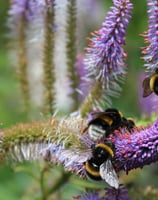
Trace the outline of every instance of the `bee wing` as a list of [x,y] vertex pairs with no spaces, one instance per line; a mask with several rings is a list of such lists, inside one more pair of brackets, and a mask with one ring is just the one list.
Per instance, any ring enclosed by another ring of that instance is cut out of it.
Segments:
[[91,139],[92,137],[93,140],[97,140],[104,136],[105,132],[106,134],[106,129],[105,131],[102,127],[91,124],[89,127],[88,132],[88,133]]
[[148,78],[145,78],[142,84],[144,90],[143,93],[143,97],[145,97],[149,96],[152,92],[150,88],[150,77],[146,77]]
[[106,181],[109,185],[117,189],[118,189],[119,185],[119,180],[117,175],[115,171],[111,162],[112,161],[108,159],[108,160],[103,163],[100,167],[100,174],[102,179]]
[[70,165],[74,162],[78,163],[78,164],[86,162],[92,155],[91,150],[92,149],[87,149],[87,151],[82,151],[81,149],[77,149],[77,148],[72,150],[68,149],[65,149],[64,146],[54,145],[56,144],[50,144],[47,148],[42,150],[41,153],[41,154],[45,160],[52,162],[63,163],[67,163],[65,164]]
[[91,114],[92,118],[89,122],[89,124],[92,124],[90,123],[94,121],[92,120],[94,120],[101,116],[105,114],[105,112],[103,111],[99,111],[101,112],[92,112]]
[[77,150],[71,151],[73,150],[62,150],[61,154],[63,158],[64,158],[70,161],[71,162],[83,163],[85,162],[92,157],[92,153],[90,151],[84,152],[80,151],[76,149]]

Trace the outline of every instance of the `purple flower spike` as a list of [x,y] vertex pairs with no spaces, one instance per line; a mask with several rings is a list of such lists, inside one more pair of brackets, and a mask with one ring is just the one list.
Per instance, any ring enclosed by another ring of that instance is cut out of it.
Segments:
[[128,191],[126,187],[122,185],[120,185],[118,189],[112,188],[105,188],[106,194],[102,195],[102,197],[99,197],[98,191],[96,190],[93,192],[88,192],[79,196],[75,197],[74,198],[74,199],[83,200],[131,200],[131,199],[128,195]]
[[88,192],[84,194],[83,194],[80,196],[74,197],[74,199],[83,200],[103,200],[103,198],[99,197],[99,195],[97,191],[93,192],[88,193]]
[[122,185],[120,185],[119,189],[111,188],[106,188],[106,199],[104,200],[131,200],[131,199],[128,195],[128,193],[127,188],[126,188]]
[[136,128],[133,133],[128,133],[128,131],[127,130],[123,130],[117,133],[114,137],[115,148],[116,148],[114,163],[115,161],[117,162],[115,166],[117,170],[124,170],[127,172],[132,169],[137,168],[141,168],[144,166],[152,163],[158,161],[158,119],[157,119],[152,126],[143,129],[142,127],[140,130]]
[[151,74],[155,72],[155,71],[158,67],[157,65],[158,65],[158,29],[158,5],[157,0],[147,0],[148,10],[148,30],[144,36],[145,38],[145,43],[149,43],[150,44],[146,47],[144,49],[142,52],[144,55],[145,66],[149,72]]
[[87,87],[86,82],[84,77],[85,77],[87,73],[84,63],[84,56],[82,54],[78,54],[77,56],[77,60],[75,64],[76,70],[77,68],[77,73],[79,76],[79,85],[78,90],[79,96],[79,100],[83,100],[88,93],[89,88]]
[[36,17],[34,16],[38,17],[36,16],[45,12],[44,11],[48,8],[53,5],[54,0],[19,0],[11,0],[9,14],[10,16],[15,18],[15,22],[16,20],[16,18],[23,16],[28,20],[32,20]]
[[88,71],[88,78],[93,79],[101,80],[104,88],[107,84],[109,80],[117,80],[117,75],[121,75],[125,74],[125,67],[124,58],[126,57],[126,53],[124,51],[122,47],[125,45],[125,39],[126,31],[129,21],[131,17],[131,11],[133,7],[129,0],[113,0],[115,7],[111,7],[111,11],[109,12],[108,13],[104,23],[102,24],[102,28],[94,33],[92,33],[93,37],[93,38],[89,39],[90,41],[89,48],[87,48],[87,53],[85,61]]

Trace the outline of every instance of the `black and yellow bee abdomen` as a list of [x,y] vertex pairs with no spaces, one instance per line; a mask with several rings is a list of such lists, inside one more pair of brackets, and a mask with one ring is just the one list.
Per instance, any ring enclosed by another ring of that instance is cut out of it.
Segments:
[[90,121],[89,125],[94,124],[98,126],[98,125],[101,126],[106,129],[108,127],[112,124],[112,119],[105,115],[101,115],[99,116],[91,121]]
[[119,126],[120,128],[122,117],[122,113],[116,109],[114,108],[109,108],[105,110],[105,114],[110,118],[112,119],[111,130],[114,130],[118,128]]
[[86,171],[87,177],[93,180],[98,181],[102,180],[100,174],[99,170],[100,166],[94,164],[92,160],[91,159],[86,162],[86,166],[84,167],[86,167]]
[[158,74],[155,74],[151,77],[150,82],[150,87],[151,91],[155,93],[157,96],[158,94]]
[[96,145],[92,150],[92,158],[86,161],[85,167],[86,171],[87,177],[93,180],[98,181],[102,180],[102,179],[100,175],[100,166],[108,159],[113,157],[114,156],[114,152],[111,146],[108,145],[103,143],[100,143]]
[[100,139],[100,138],[104,136],[107,137],[109,135],[110,131],[109,132],[110,128],[110,127],[112,123],[112,119],[105,115],[101,114],[101,115],[94,119],[89,122],[88,127],[88,132],[90,137],[94,140]]

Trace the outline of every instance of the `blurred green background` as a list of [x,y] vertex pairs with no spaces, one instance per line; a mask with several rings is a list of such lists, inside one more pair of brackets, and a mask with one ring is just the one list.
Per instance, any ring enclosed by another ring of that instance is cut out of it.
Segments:
[[2,123],[2,127],[7,127],[11,125],[13,125],[21,121],[21,122],[26,120],[24,114],[21,113],[22,109],[20,106],[20,99],[18,87],[18,83],[16,71],[14,67],[12,66],[12,62],[8,55],[9,43],[9,31],[7,28],[7,13],[9,5],[9,1],[2,0],[1,2],[0,11],[0,98],[0,122]]
[[[11,65],[11,61],[8,56],[9,41],[8,36],[8,30],[6,24],[7,16],[7,12],[9,5],[9,1],[5,0],[1,0],[0,13],[0,119],[1,127],[0,129],[7,127],[9,127],[16,124],[16,123],[26,121],[25,115],[21,113],[20,98],[17,78],[15,70]],[[13,166],[10,165],[0,166],[0,199],[3,200],[18,200],[23,194],[31,179],[27,174],[22,172],[14,173],[13,172]]]
[[[138,35],[143,33],[147,28],[146,1],[133,1],[134,5],[134,10],[132,19],[128,30],[127,39],[126,51],[128,52],[128,57],[127,61],[128,67],[128,73],[127,78],[123,87],[123,91],[119,99],[115,99],[113,103],[113,107],[118,107],[122,112],[129,116],[136,117],[138,121],[141,116],[139,105],[138,106],[137,88],[136,80],[138,80],[139,73],[143,68],[143,62],[140,58],[141,56],[141,52],[140,47],[144,46],[143,42],[143,38]],[[9,1],[5,0],[1,0],[0,13],[0,116],[1,128],[9,127],[18,123],[27,121],[26,115],[22,112],[22,108],[20,99],[20,95],[16,71],[11,62],[8,55],[9,45],[8,31],[6,24]],[[22,199],[23,194],[30,186],[31,181],[32,183],[32,178],[24,172],[20,172],[12,173],[15,166],[8,164],[0,167],[0,200],[15,200]],[[144,187],[149,184],[149,185],[158,186],[157,179],[157,174],[156,167],[154,165],[151,167],[146,167],[140,172],[136,176],[137,178],[133,180],[135,186],[140,186]],[[89,36],[89,32],[94,30],[98,28],[103,21],[98,21],[95,27],[89,27],[87,23],[87,29],[85,37]],[[107,8],[111,5],[111,0],[102,1],[104,0],[98,0],[98,2]],[[34,168],[32,164],[26,163],[24,165]],[[72,185],[69,190],[73,190]]]
[[[146,6],[146,2],[144,1],[140,2],[134,1],[134,9],[131,22],[128,29],[126,50],[128,53],[127,66],[128,64],[128,72],[126,81],[123,87],[123,91],[121,95],[120,99],[115,99],[113,105],[117,107],[121,110],[127,115],[140,116],[140,111],[138,106],[137,97],[137,86],[138,85],[134,84],[138,77],[139,71],[143,70],[143,62],[140,58],[141,56],[141,52],[140,47],[144,46],[143,42],[143,38],[138,35],[145,31],[147,27]],[[3,124],[3,127],[7,127],[21,121],[26,121],[25,115],[21,113],[22,109],[20,98],[16,71],[11,62],[12,62],[7,53],[9,48],[9,39],[8,35],[9,31],[6,26],[7,14],[8,7],[9,1],[1,0],[0,15],[1,32],[0,35],[0,93],[1,97],[0,104],[1,102],[0,111],[1,115],[0,116],[0,120]],[[86,37],[82,39],[86,42],[85,38],[90,35],[90,32],[99,28],[102,22],[103,21],[98,21],[98,24],[94,24],[93,27],[89,27],[87,23],[87,31],[85,31],[85,36]],[[103,5],[106,9],[104,10],[108,10],[109,6],[112,4],[110,0],[102,1],[104,0],[99,0],[98,3]],[[131,102],[133,106],[132,111],[130,108]],[[85,48],[87,44],[82,44],[84,45],[81,49]],[[101,15],[104,16],[104,13]]]

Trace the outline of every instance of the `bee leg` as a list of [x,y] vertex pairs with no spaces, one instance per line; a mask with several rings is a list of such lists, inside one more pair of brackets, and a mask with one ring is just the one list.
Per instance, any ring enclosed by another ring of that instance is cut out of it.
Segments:
[[92,151],[95,150],[95,144],[92,144],[91,147]]
[[113,149],[115,149],[115,147],[114,143],[107,141],[104,143]]

